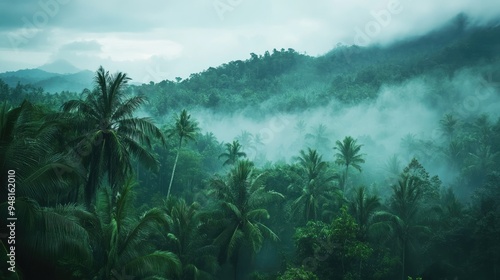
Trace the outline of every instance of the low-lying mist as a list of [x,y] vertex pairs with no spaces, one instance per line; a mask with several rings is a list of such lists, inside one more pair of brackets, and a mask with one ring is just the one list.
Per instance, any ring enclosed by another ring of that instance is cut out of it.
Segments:
[[449,167],[443,160],[437,160],[431,146],[428,150],[413,149],[409,142],[420,140],[433,146],[442,145],[446,140],[440,125],[440,120],[447,114],[451,114],[459,120],[464,121],[473,116],[487,114],[492,122],[499,118],[500,98],[493,65],[458,70],[451,77],[438,71],[421,75],[398,84],[386,84],[381,87],[375,100],[368,100],[355,105],[346,105],[334,100],[324,106],[306,109],[302,112],[294,113],[268,114],[262,119],[248,117],[248,112],[232,114],[204,109],[191,109],[191,114],[198,122],[203,132],[212,132],[219,140],[225,143],[238,139],[248,157],[260,166],[270,162],[292,162],[301,149],[316,148],[323,156],[323,160],[334,161],[334,142],[350,135],[363,145],[361,152],[366,156],[360,183],[369,184],[384,178],[388,161],[391,157],[399,161],[401,170],[414,156],[420,161],[431,175],[438,175],[445,185],[452,184],[459,172]]

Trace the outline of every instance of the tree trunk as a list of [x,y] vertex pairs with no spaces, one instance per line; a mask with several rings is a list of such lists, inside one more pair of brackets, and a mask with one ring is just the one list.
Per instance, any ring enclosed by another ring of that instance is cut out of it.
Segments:
[[345,174],[344,174],[342,190],[344,199],[346,198],[346,189],[348,177],[348,171],[349,165],[346,165]]
[[239,254],[239,253],[238,251],[234,257],[233,262],[233,269],[234,267],[233,274],[234,272],[233,276],[235,280],[238,279],[239,279],[238,270]]
[[404,241],[403,240],[402,257],[402,280],[405,280],[405,267],[406,251],[406,237]]
[[179,142],[179,144],[175,160],[173,168],[169,185],[167,195],[167,199],[168,199],[170,194],[171,188],[172,185],[175,172],[178,159],[181,146],[182,141],[182,137]]

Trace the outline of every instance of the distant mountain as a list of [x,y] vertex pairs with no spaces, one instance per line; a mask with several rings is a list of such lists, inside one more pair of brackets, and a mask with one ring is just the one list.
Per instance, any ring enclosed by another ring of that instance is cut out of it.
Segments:
[[[69,74],[63,74],[50,72],[41,70],[42,67],[35,69],[27,69],[10,72],[0,73],[0,77],[5,83],[11,87],[15,87],[18,83],[23,84],[30,84],[35,87],[42,87],[45,92],[54,93],[64,91],[80,92],[86,88],[91,88],[94,74],[92,71],[86,70],[81,71]],[[46,65],[51,67],[62,66],[58,69],[63,69],[64,63],[58,63],[51,65]]]
[[38,69],[48,72],[52,73],[63,74],[73,74],[81,71],[83,70],[79,69],[67,61],[63,59],[59,59],[54,61],[50,63],[45,64],[37,68]]

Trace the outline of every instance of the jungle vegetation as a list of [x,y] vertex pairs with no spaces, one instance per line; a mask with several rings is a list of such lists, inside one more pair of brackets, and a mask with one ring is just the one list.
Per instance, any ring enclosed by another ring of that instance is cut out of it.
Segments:
[[[286,150],[288,160],[267,159],[266,136],[235,127],[240,134],[230,141],[222,141],[203,124],[203,116],[195,114],[200,108],[230,117],[235,113],[261,120],[274,114],[313,110],[331,102],[347,108],[376,101],[385,85],[404,84],[411,80],[449,81],[466,69],[483,78],[490,95],[480,101],[500,108],[500,82],[499,61],[500,27],[467,28],[451,23],[447,27],[427,35],[385,47],[338,46],[324,56],[312,57],[291,49],[274,50],[192,74],[188,79],[131,86],[126,72],[110,73],[100,66],[95,73],[94,87],[80,92],[44,93],[43,89],[21,84],[11,88],[0,80],[0,180],[5,194],[9,169],[16,173],[16,273],[7,272],[7,239],[1,239],[1,279],[87,279],[280,279],[500,279],[500,111],[469,110],[466,114],[450,105],[456,91],[445,82],[432,83],[422,102],[439,116],[429,127],[436,127],[431,139],[416,131],[399,140],[396,154],[388,154],[377,160],[369,154],[377,144],[377,136],[331,134],[329,120],[313,124],[301,119],[288,124],[298,132],[294,135],[277,135],[274,140],[295,137],[298,144]],[[0,219],[6,222],[9,203],[3,194],[0,203]]]

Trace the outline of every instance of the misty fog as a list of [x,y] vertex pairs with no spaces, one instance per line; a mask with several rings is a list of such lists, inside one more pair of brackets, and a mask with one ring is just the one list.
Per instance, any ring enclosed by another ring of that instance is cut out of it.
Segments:
[[[454,182],[459,172],[448,167],[445,161],[434,159],[440,155],[433,155],[428,151],[405,149],[403,141],[405,137],[410,136],[417,140],[429,141],[434,145],[444,145],[445,138],[439,124],[444,115],[451,113],[460,120],[465,121],[471,116],[487,114],[492,122],[500,116],[500,97],[495,93],[498,89],[498,84],[493,79],[497,74],[497,63],[478,67],[461,69],[449,77],[439,72],[422,75],[399,84],[383,84],[375,100],[366,101],[356,105],[346,105],[334,100],[324,106],[313,108],[308,108],[302,112],[292,113],[265,114],[257,119],[246,116],[252,108],[243,109],[243,112],[230,114],[206,109],[193,109],[192,114],[204,132],[212,132],[218,139],[226,144],[238,138],[249,159],[253,160],[260,166],[272,162],[293,162],[300,149],[313,148],[321,152],[324,160],[333,161],[334,147],[335,141],[341,140],[348,135],[358,139],[358,143],[363,145],[362,152],[367,155],[363,170],[364,184],[382,183],[376,180],[383,179],[385,170],[381,169],[393,155],[397,155],[402,167],[410,162],[413,157],[417,158],[432,175],[437,175],[448,186]],[[245,144],[240,136],[246,132],[251,134]],[[315,142],[315,136],[323,136],[325,141]],[[262,140],[256,143],[252,139],[257,135]],[[320,125],[326,127],[323,131],[317,132]]]

